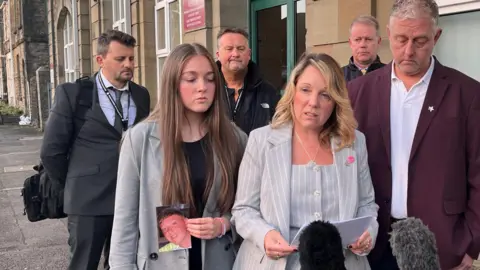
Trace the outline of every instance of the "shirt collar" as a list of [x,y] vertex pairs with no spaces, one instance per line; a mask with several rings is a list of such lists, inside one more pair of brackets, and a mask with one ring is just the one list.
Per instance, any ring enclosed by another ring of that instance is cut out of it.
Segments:
[[118,89],[111,84],[110,81],[107,80],[103,74],[102,68],[99,73],[100,74],[100,78],[103,82],[105,86],[107,89],[112,88],[113,88],[119,91],[127,91],[129,88],[129,83],[127,82],[123,87]]
[[[429,67],[427,71],[421,79],[415,84],[425,83],[428,85],[431,79],[433,73],[435,61],[435,59],[432,55],[431,58],[431,62]],[[396,76],[395,71],[395,61],[392,61],[392,66],[391,77],[392,81],[397,81],[395,80],[402,81]]]

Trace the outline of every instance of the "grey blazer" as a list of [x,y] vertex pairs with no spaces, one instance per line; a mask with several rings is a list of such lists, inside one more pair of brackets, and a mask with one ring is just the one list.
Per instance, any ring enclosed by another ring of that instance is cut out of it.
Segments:
[[[275,261],[265,255],[264,238],[268,231],[274,229],[279,231],[287,242],[290,242],[289,236],[290,228],[290,211],[296,211],[290,208],[290,197],[292,154],[292,125],[286,125],[277,129],[273,129],[269,126],[254,130],[250,135],[240,168],[236,201],[232,210],[232,222],[236,227],[238,234],[244,238],[236,259],[233,269],[240,270],[285,269],[287,260],[285,257]],[[367,156],[365,136],[356,130],[356,139],[352,148],[345,148],[339,151],[334,151],[334,161],[337,171],[340,196],[340,219],[344,220],[367,215],[377,217],[378,206],[374,201],[374,193],[367,161]],[[370,269],[366,256],[358,256],[346,249],[345,252],[347,269]],[[368,229],[375,244],[379,224],[375,220]],[[356,157],[354,163],[346,164],[348,156]],[[332,139],[332,147],[336,140]]]
[[[143,122],[128,131],[125,135],[120,154],[116,194],[114,220],[112,232],[109,262],[111,269],[138,270],[148,269],[153,270],[188,270],[188,250],[158,253],[158,235],[156,217],[156,207],[162,205],[161,189],[162,185],[162,143],[159,138],[158,125],[152,122]],[[209,240],[202,240],[202,258],[204,270],[220,270],[231,269],[236,255],[233,244],[237,237],[232,226],[232,232],[227,234],[223,237]],[[215,207],[220,187],[220,175],[215,173],[215,181],[207,201],[203,217],[220,217],[219,212],[210,212]],[[248,136],[235,126],[243,152]],[[230,213],[225,218],[231,218]],[[218,171],[216,166],[214,171]]]

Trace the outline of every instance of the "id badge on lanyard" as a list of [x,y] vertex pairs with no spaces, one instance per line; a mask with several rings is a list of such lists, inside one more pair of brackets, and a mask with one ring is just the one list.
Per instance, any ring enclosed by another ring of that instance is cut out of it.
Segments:
[[[235,121],[237,110],[241,100],[244,90],[242,90],[239,95],[235,103],[235,106],[233,110],[232,120]],[[227,86],[225,86],[225,90],[227,95],[227,99],[229,107],[230,111],[231,109],[231,104],[229,95]]]
[[116,103],[108,90],[105,86],[103,81],[101,77],[99,79],[102,89],[108,98],[114,109],[116,113],[120,118],[122,123],[123,131],[126,131],[128,128],[129,117],[130,101],[130,92],[128,92],[127,111],[126,116],[125,118],[122,112],[120,112],[120,111],[116,104]]

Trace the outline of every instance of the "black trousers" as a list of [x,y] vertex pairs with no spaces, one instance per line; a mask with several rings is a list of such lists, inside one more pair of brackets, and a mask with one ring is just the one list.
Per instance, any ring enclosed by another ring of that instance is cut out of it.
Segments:
[[[370,262],[371,270],[399,270],[396,260],[397,259],[393,256],[391,246],[390,248],[390,243],[387,244],[387,249],[385,249],[381,259],[375,262]],[[393,218],[392,218],[391,219],[391,224],[395,223],[396,222],[400,220]],[[391,226],[389,229],[389,234],[391,231]]]
[[392,255],[392,251],[389,244],[388,247],[384,252],[384,253],[381,258],[381,259],[375,262],[370,262],[370,264],[371,270],[399,270],[395,257]]
[[68,215],[68,226],[69,236],[68,243],[70,247],[71,258],[68,270],[97,270],[103,249],[105,259],[104,264],[104,269],[109,269],[108,261],[110,248],[110,243],[113,220],[113,216],[90,216]]

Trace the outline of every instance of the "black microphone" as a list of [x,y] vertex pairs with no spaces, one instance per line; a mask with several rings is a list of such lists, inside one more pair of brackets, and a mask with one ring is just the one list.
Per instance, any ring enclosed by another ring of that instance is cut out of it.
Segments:
[[343,252],[342,241],[341,237],[336,227],[329,222],[319,221],[314,221],[307,226],[300,236],[298,249],[299,253],[299,261],[301,266],[301,270],[346,270],[345,265],[345,257]]
[[436,244],[435,236],[423,222],[419,219],[410,217],[392,224],[392,232],[389,240],[393,255],[395,256],[400,270],[415,270],[419,269],[424,270],[437,270],[441,269]]

